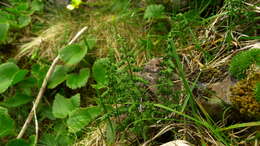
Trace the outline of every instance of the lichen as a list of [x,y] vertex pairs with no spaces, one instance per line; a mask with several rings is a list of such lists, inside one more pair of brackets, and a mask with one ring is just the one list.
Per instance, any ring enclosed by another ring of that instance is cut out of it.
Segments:
[[233,105],[239,110],[241,114],[244,114],[251,117],[260,118],[260,102],[256,100],[256,96],[255,91],[257,84],[258,83],[260,82],[260,71],[256,71],[256,72],[251,73],[244,79],[237,82],[231,89],[231,94],[230,99]]

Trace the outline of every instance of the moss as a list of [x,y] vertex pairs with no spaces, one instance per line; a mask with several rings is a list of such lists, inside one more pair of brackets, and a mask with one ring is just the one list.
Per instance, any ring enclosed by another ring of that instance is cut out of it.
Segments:
[[229,71],[233,77],[234,77],[238,79],[242,79],[246,77],[246,72],[249,67],[253,64],[260,64],[260,49],[251,49],[247,51],[244,51],[240,53],[233,57],[230,64]]
[[231,89],[231,94],[230,99],[234,106],[238,109],[239,109],[240,113],[245,114],[251,117],[255,117],[259,118],[260,116],[260,102],[258,102],[256,97],[255,90],[256,89],[258,85],[257,85],[260,81],[260,73],[259,71],[248,75],[248,77],[247,78],[237,82]]
[[255,90],[255,96],[256,100],[260,103],[260,82],[257,82]]

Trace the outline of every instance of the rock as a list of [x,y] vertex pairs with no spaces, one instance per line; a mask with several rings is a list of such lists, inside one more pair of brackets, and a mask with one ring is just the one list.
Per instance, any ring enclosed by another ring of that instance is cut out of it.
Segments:
[[161,145],[159,146],[191,146],[191,145],[188,141],[182,140],[173,140],[175,141],[171,141]]
[[215,95],[214,96],[220,99],[226,103],[227,104],[231,104],[231,102],[229,98],[229,97],[231,93],[230,94],[230,89],[235,83],[236,82],[232,81],[230,76],[228,76],[222,81],[221,81],[208,85],[208,86],[211,90],[215,92]]

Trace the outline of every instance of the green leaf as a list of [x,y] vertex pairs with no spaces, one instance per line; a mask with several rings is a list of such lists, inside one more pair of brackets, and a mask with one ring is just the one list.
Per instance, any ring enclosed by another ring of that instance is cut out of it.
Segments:
[[74,133],[79,131],[87,125],[98,117],[101,113],[101,108],[96,106],[91,106],[93,107],[81,108],[80,108],[74,111],[70,114],[68,119],[67,121],[67,125],[69,129],[69,133],[70,132]]
[[73,65],[78,63],[83,59],[87,52],[87,47],[83,47],[77,44],[71,44],[73,45],[69,45],[62,49],[59,54],[62,61],[63,61],[67,64],[69,65]]
[[13,79],[16,73],[19,69],[14,63],[3,63],[5,64],[1,64],[0,67],[0,93],[1,93],[5,92],[12,83],[13,81]]
[[71,103],[73,106],[73,110],[79,107],[80,107],[80,94],[77,94],[73,96],[70,98]]
[[12,82],[12,85],[14,85],[23,80],[28,72],[28,70],[20,70],[17,72],[16,73]]
[[4,136],[6,136],[11,134],[14,132],[15,124],[14,126],[14,121],[8,114],[8,110],[5,108],[0,106],[0,138]]
[[162,5],[149,5],[146,9],[144,15],[144,19],[161,18],[164,14],[164,6]]
[[41,11],[42,10],[44,6],[42,2],[40,1],[42,0],[33,0],[31,4],[31,9],[34,11]]
[[8,107],[17,107],[28,103],[33,100],[33,97],[31,96],[26,95],[21,93],[17,93],[16,95],[12,97],[7,99],[7,100],[0,104],[5,106]]
[[59,94],[56,94],[53,105],[52,110],[54,117],[59,118],[66,118],[66,116],[74,110],[79,107],[80,103],[80,96],[81,95],[77,94],[69,99],[66,98]]
[[14,140],[10,140],[7,144],[6,146],[30,146],[29,142],[28,144],[26,140],[22,139],[12,139]]
[[97,40],[94,36],[89,36],[85,39],[84,40],[86,46],[87,44],[88,49],[91,50],[93,49],[96,44]]
[[5,22],[0,22],[0,42],[2,42],[6,40],[8,31],[9,29],[9,23]]
[[35,64],[32,66],[31,72],[33,76],[37,81],[38,83],[38,87],[41,87],[43,80],[45,77],[49,68],[49,67],[45,65]]
[[94,64],[92,69],[93,75],[94,78],[98,85],[105,86],[108,84],[107,72],[108,60],[109,62],[108,58],[102,58],[97,60],[96,60]]
[[90,70],[88,68],[84,68],[82,69],[81,69],[79,74],[74,74],[76,73],[70,74],[69,74],[67,79],[66,84],[69,88],[74,89],[79,88],[85,86],[88,80],[90,74]]
[[52,89],[59,85],[60,84],[64,81],[66,80],[67,70],[67,69],[65,66],[61,65],[57,65],[49,81],[48,88]]
[[31,17],[26,15],[21,15],[23,16],[18,17],[18,27],[21,28],[22,28],[30,24],[31,20]]

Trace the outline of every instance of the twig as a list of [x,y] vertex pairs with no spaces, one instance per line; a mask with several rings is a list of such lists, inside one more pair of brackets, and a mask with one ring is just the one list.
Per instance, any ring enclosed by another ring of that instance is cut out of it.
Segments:
[[[48,81],[52,74],[55,68],[55,67],[59,60],[60,56],[58,55],[54,60],[49,69],[44,79],[41,87],[36,99],[30,112],[24,124],[17,137],[17,139],[21,138],[26,130],[32,119],[33,115],[36,110],[41,99],[43,95],[47,85]],[[87,28],[88,27],[83,27],[85,28],[82,28],[68,44],[69,45],[70,45],[75,42],[78,38]]]
[[35,134],[36,132],[35,136],[36,134],[35,138],[34,145],[35,146],[37,145],[38,137],[39,133],[38,135],[39,129],[38,120],[37,119],[36,112],[35,109],[33,113],[34,113],[35,129]]
[[11,5],[4,2],[1,2],[0,0],[0,4],[4,6],[9,7],[9,8],[12,7]]

